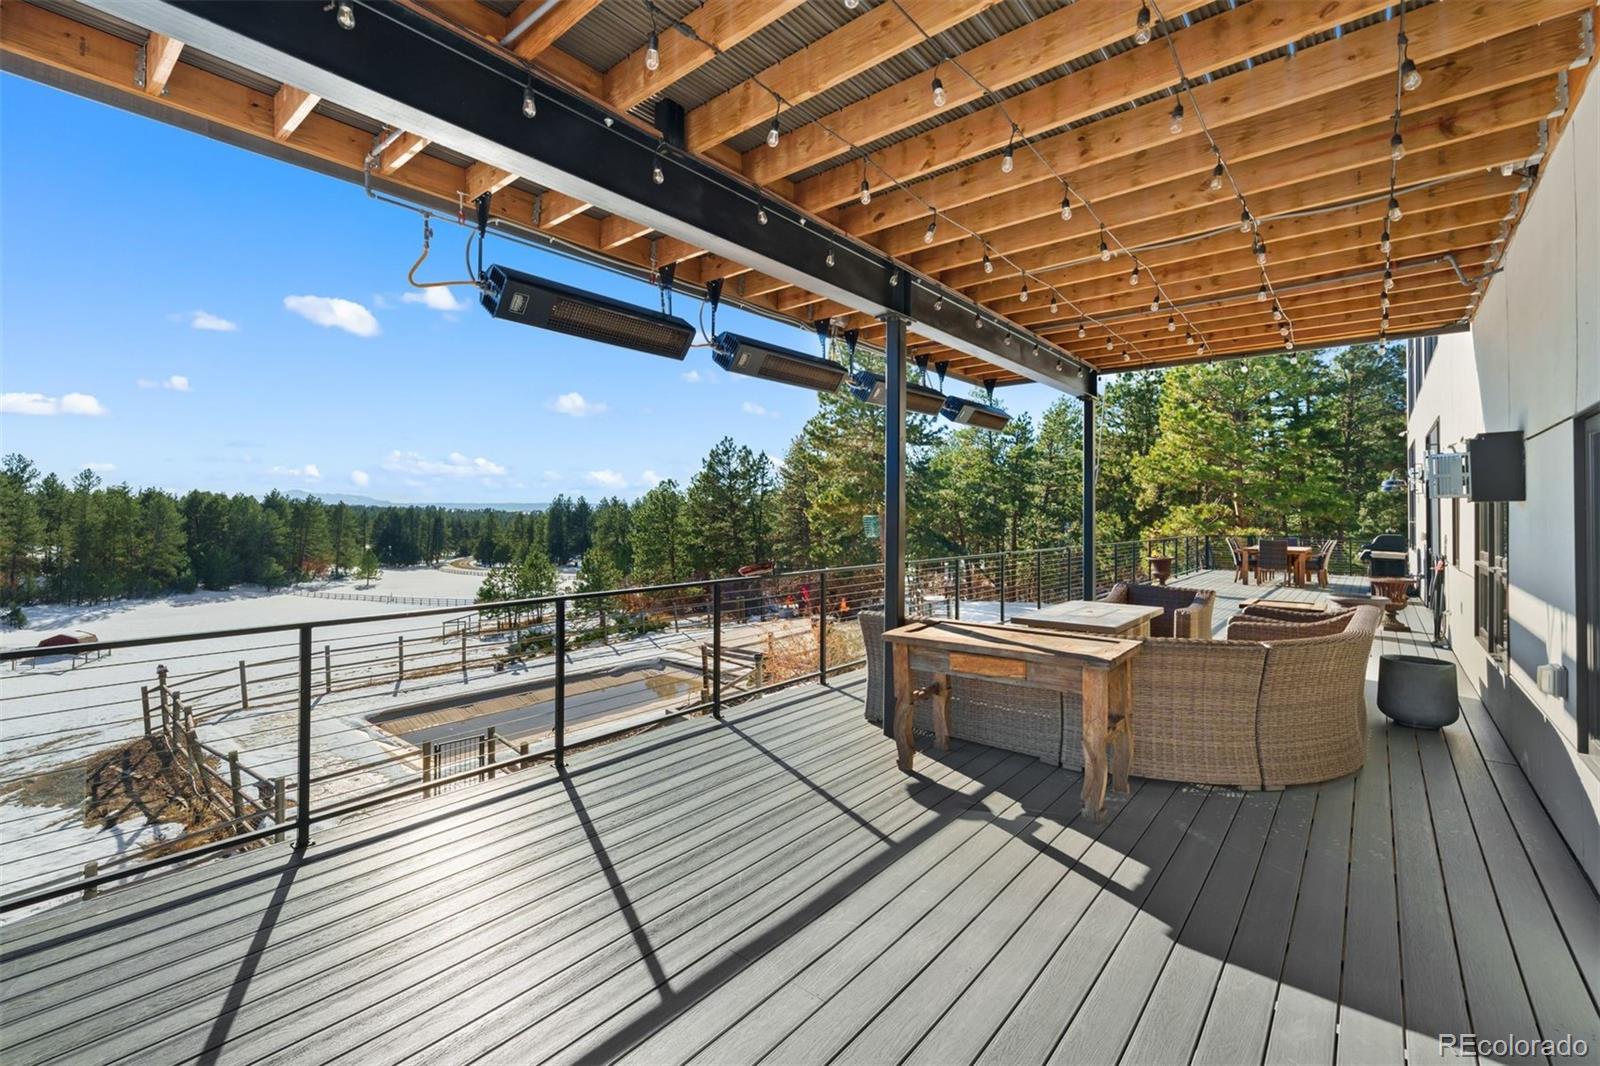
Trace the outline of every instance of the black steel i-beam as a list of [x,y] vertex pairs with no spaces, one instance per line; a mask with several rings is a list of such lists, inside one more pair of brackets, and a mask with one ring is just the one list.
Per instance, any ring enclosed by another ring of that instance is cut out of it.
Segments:
[[[883,535],[884,596],[884,627],[886,632],[903,624],[905,597],[905,521],[906,383],[907,379],[906,320],[898,313],[885,316],[886,327],[885,484]],[[886,641],[877,653],[883,655],[883,729],[886,736],[893,736],[896,696],[890,648]]]
[[[160,0],[131,7],[120,0],[86,0],[93,5],[185,42],[186,46],[323,97],[395,129],[401,129],[812,292],[877,317],[896,309],[910,316],[922,336],[1078,396],[1089,372],[1068,352],[1018,326],[1002,331],[994,317],[967,298],[912,276],[879,251],[763,193],[744,178],[668,145],[663,135],[558,84],[533,76],[513,59],[477,46],[416,6],[354,0],[352,28],[341,29],[335,5],[316,0]],[[530,86],[538,102],[535,117],[523,117],[523,88]],[[665,180],[657,185],[651,173],[660,162]]]
[[1095,411],[1096,401],[1093,393],[1095,379],[1092,374],[1089,380],[1090,392],[1081,397],[1082,405],[1083,466],[1082,473],[1082,566],[1083,600],[1095,600],[1096,567],[1095,562],[1095,488],[1097,461],[1095,449]]

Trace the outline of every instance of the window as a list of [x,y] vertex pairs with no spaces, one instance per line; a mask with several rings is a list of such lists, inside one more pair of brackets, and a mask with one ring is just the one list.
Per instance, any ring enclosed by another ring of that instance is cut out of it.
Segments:
[[1475,636],[1492,656],[1503,657],[1506,653],[1509,622],[1507,601],[1509,506],[1506,502],[1475,503]]

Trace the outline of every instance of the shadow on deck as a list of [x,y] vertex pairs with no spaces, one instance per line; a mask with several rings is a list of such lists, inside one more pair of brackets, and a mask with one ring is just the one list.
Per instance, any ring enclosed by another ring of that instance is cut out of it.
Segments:
[[[897,772],[892,743],[862,719],[860,675],[836,687],[797,688],[738,707],[725,725],[698,719],[572,757],[567,778],[540,769],[434,801],[325,828],[303,858],[279,845],[59,908],[1,929],[4,1061],[390,1062],[421,1055],[429,1061],[846,1062],[1391,1062],[1439,1055],[1439,1033],[1596,1040],[1600,904],[1486,716],[1468,697],[1462,721],[1438,733],[1411,732],[1370,714],[1368,762],[1359,775],[1320,786],[1251,793],[1142,780],[1102,826],[1078,819],[1077,774],[1021,756],[967,744],[924,760],[916,777]],[[1263,592],[1215,572],[1190,577],[1218,590],[1218,631],[1240,601]],[[1383,634],[1378,650],[1423,649],[1421,611],[1409,609],[1416,635]]]

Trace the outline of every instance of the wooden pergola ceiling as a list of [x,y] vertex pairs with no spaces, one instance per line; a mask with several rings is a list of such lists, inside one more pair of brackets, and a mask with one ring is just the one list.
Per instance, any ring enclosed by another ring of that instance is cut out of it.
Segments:
[[[1467,320],[1537,181],[1537,169],[1582,91],[1593,59],[1593,0],[1459,0],[1407,4],[1403,31],[1422,83],[1398,99],[1405,154],[1393,168],[1401,218],[1387,222],[1396,103],[1398,7],[1369,0],[1173,0],[1151,5],[1154,40],[1135,41],[1142,0],[863,0],[853,9],[840,0],[552,0],[398,0],[447,22],[475,46],[510,55],[638,122],[663,98],[683,106],[685,148],[904,262],[905,266],[1105,371],[1281,350],[1284,321],[1299,349],[1377,337],[1387,264],[1390,337],[1458,328]],[[174,41],[85,16],[64,0],[0,0],[0,47],[16,56],[349,169],[366,168],[375,132],[295,87],[245,85]],[[884,333],[877,320],[636,224],[399,130],[380,135],[371,171],[407,191],[446,202],[492,190],[494,215],[638,270],[674,261],[681,282],[726,279],[730,296],[804,323],[827,317],[876,344]],[[1018,382],[1019,375],[915,337],[913,351],[971,381]],[[1257,300],[1264,278],[1252,244],[1265,241],[1270,299]],[[1241,233],[1238,187],[1257,227]],[[1188,121],[1173,133],[1171,110],[1181,100]],[[781,133],[775,148],[760,137],[775,119]],[[1220,157],[1230,180],[1211,188]],[[944,88],[944,107],[933,104],[933,78]],[[1062,218],[1063,180],[1075,211]],[[657,62],[646,63],[654,23]]]

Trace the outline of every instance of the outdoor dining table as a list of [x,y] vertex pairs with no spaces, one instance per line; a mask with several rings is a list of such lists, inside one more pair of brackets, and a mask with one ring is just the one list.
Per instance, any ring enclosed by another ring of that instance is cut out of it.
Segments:
[[[949,750],[949,702],[954,679],[972,679],[1081,695],[1083,774],[1081,795],[1084,814],[1099,821],[1104,815],[1107,784],[1107,745],[1111,746],[1110,770],[1113,788],[1124,795],[1130,791],[1128,776],[1132,758],[1132,661],[1142,647],[1138,641],[1042,630],[1023,626],[943,620],[914,622],[885,632],[884,639],[892,648],[895,705],[893,725],[900,770],[913,772],[915,751],[913,706],[918,699],[932,698],[935,740],[941,750]],[[933,684],[914,692],[911,681],[913,670],[924,670],[934,676]]]
[[1293,578],[1293,584],[1300,587],[1306,586],[1309,582],[1307,567],[1308,558],[1317,550],[1313,545],[1291,545],[1286,548],[1292,568]]

